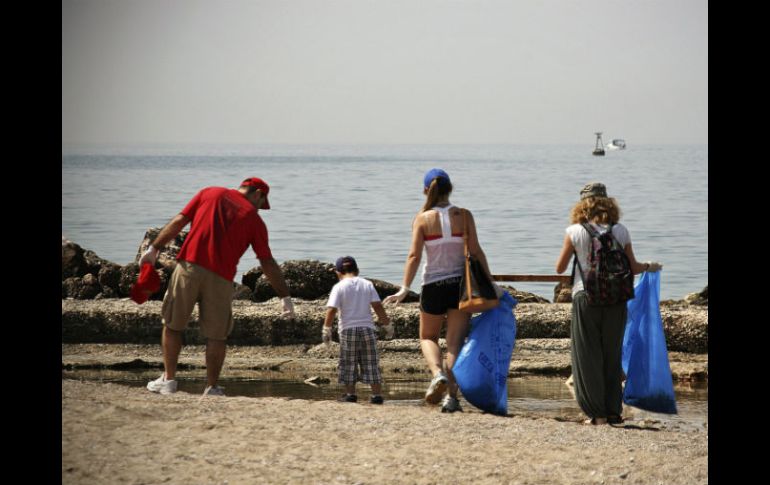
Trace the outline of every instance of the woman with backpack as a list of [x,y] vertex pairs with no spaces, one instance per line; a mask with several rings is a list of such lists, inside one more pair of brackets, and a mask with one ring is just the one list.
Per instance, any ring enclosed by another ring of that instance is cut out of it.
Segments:
[[[562,250],[556,264],[556,273],[564,273],[574,254],[573,271],[571,333],[571,362],[576,399],[583,412],[590,418],[584,424],[622,423],[622,382],[623,376],[621,357],[625,325],[627,318],[627,300],[633,298],[633,275],[647,271],[654,272],[662,269],[662,264],[653,261],[641,263],[636,260],[627,228],[619,222],[621,212],[616,200],[607,196],[606,186],[601,183],[588,183],[580,192],[580,201],[570,210],[571,225],[567,227]],[[575,265],[577,265],[579,278],[575,278]]]

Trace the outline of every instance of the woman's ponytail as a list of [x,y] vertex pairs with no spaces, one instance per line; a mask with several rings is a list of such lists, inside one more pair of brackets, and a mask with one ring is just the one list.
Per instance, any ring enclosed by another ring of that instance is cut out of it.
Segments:
[[426,198],[426,201],[422,209],[422,213],[434,207],[442,196],[449,194],[452,190],[452,185],[447,179],[443,179],[440,184],[438,176],[431,181]]

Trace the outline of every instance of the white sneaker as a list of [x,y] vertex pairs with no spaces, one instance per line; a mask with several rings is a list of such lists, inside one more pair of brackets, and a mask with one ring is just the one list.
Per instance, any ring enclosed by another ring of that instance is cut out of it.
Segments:
[[441,399],[448,386],[448,379],[443,371],[440,371],[432,380],[425,394],[425,400],[431,404],[437,404]]
[[442,403],[441,412],[444,413],[446,412],[453,413],[457,411],[461,412],[463,411],[461,407],[458,399],[449,395],[447,395],[444,399]]
[[225,396],[224,389],[216,385],[214,386],[207,386],[204,391],[202,395],[217,396]]
[[146,387],[149,391],[159,393],[165,395],[171,394],[177,392],[177,381],[173,380],[165,380],[165,372],[157,379],[148,383]]

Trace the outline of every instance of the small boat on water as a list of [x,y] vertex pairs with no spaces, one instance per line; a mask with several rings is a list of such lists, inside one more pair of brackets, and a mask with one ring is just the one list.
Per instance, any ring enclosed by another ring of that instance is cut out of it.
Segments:
[[622,150],[626,149],[626,142],[622,139],[613,139],[613,140],[605,146],[609,150]]
[[602,132],[595,132],[597,138],[596,139],[596,146],[593,152],[591,153],[595,156],[604,156],[605,152],[603,148],[603,142],[601,138]]

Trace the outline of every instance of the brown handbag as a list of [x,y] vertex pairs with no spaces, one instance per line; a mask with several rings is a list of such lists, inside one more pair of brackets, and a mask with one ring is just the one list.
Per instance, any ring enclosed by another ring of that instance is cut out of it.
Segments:
[[494,308],[499,304],[499,300],[497,296],[493,285],[482,265],[478,260],[470,255],[468,248],[467,215],[467,211],[463,208],[463,231],[465,262],[465,269],[460,284],[459,310],[468,313],[479,313]]

